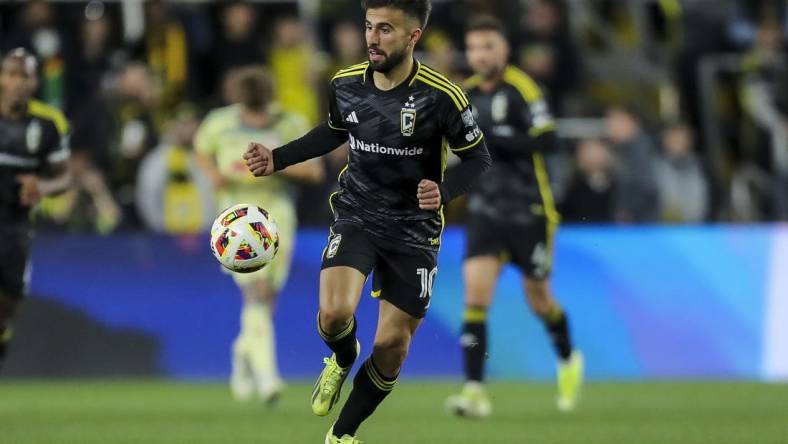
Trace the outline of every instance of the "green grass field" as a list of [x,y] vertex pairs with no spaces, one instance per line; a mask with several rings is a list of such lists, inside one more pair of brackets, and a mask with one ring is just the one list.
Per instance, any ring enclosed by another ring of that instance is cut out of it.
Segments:
[[[454,419],[443,413],[443,399],[457,387],[445,382],[405,382],[400,385],[359,432],[360,438],[370,444],[416,443],[551,444],[575,443],[592,444],[739,443],[743,444],[788,443],[788,386],[745,383],[592,383],[586,387],[582,405],[574,414],[562,415],[553,408],[553,389],[549,385],[502,383],[492,385],[491,392],[495,399],[493,418],[483,422]],[[239,404],[231,401],[225,384],[180,384],[165,382],[7,382],[0,382],[0,444],[72,443],[76,444],[167,443],[253,444],[268,443],[321,443],[334,417],[319,418],[312,415],[308,403],[310,386],[306,384],[291,384],[277,408],[268,408],[256,403]]]

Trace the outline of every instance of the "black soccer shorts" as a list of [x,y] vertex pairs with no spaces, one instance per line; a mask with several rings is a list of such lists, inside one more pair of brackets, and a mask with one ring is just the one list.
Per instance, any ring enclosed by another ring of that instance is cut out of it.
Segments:
[[357,223],[345,221],[338,221],[332,225],[331,233],[322,258],[322,269],[338,266],[346,266],[356,269],[366,276],[373,272],[372,296],[385,300],[415,318],[424,318],[430,304],[432,288],[437,272],[437,252],[418,248],[397,248],[387,241],[367,232]]
[[0,297],[5,297],[14,300],[20,299],[26,294],[29,274],[29,256],[31,240],[31,235],[28,229],[4,228],[0,228]]
[[544,217],[535,218],[530,224],[510,224],[502,222],[480,215],[469,214],[467,219],[466,232],[466,258],[482,256],[498,256],[503,263],[512,262],[529,278],[537,280],[548,279],[552,270],[553,252],[552,244],[556,224],[550,222]]

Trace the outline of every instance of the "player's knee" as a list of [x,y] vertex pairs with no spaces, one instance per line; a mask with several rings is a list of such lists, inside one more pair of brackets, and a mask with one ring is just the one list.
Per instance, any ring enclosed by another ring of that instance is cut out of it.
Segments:
[[352,319],[353,317],[353,312],[350,308],[338,306],[325,307],[321,306],[319,316],[321,329],[328,333],[334,333],[343,330]]
[[538,280],[540,281],[530,280],[526,280],[526,292],[529,305],[533,312],[540,316],[546,316],[551,312],[553,303],[547,280]]
[[410,342],[410,335],[401,334],[403,335],[392,335],[380,338],[376,338],[373,348],[373,354],[375,358],[375,362],[380,368],[380,370],[389,374],[396,373],[408,354]]

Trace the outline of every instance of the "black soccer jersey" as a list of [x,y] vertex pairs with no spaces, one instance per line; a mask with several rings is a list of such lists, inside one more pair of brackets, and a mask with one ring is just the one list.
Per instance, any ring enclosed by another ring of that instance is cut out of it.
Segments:
[[0,224],[9,229],[29,222],[28,209],[21,206],[19,200],[20,187],[15,178],[20,174],[46,174],[51,166],[67,161],[70,153],[67,140],[68,124],[62,114],[55,109],[37,101],[30,101],[28,108],[28,113],[22,120],[16,120],[0,117]]
[[511,65],[504,70],[503,80],[493,92],[479,90],[480,76],[471,77],[465,85],[479,125],[486,137],[487,146],[494,164],[470,193],[468,204],[468,212],[508,223],[526,224],[538,217],[546,217],[553,222],[558,222],[558,214],[554,205],[542,152],[545,148],[544,143],[553,139],[544,136],[555,129],[555,124],[540,89],[529,76]]
[[367,232],[403,246],[438,250],[443,224],[442,211],[420,210],[416,196],[418,183],[424,178],[441,184],[446,166],[447,148],[459,153],[467,150],[484,149],[483,136],[474,119],[468,100],[460,88],[426,65],[416,62],[413,71],[406,81],[388,92],[376,89],[368,62],[338,72],[331,81],[328,125],[333,129],[347,131],[350,150],[348,164],[339,177],[340,190],[329,198],[336,219],[350,219],[362,225]]

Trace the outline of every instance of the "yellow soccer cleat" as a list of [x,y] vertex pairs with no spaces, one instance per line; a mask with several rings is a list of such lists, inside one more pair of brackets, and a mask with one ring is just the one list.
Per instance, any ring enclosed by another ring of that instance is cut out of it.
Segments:
[[[345,368],[340,367],[336,360],[336,355],[332,354],[331,358],[324,358],[325,367],[318,378],[314,386],[311,399],[311,404],[313,413],[318,416],[326,416],[338,401],[340,396],[341,388],[351,369],[352,365]],[[357,358],[360,354],[360,343],[356,341]]]
[[481,419],[489,417],[492,411],[491,402],[482,384],[477,382],[467,382],[460,394],[450,396],[446,401],[445,406],[448,413],[458,416],[477,419]]
[[345,434],[341,438],[334,436],[333,431],[333,426],[328,432],[325,439],[325,444],[362,444],[362,442],[355,437]]
[[582,353],[578,350],[574,350],[567,361],[558,363],[558,391],[557,406],[559,411],[566,412],[572,411],[576,406],[579,396],[583,380],[584,362]]

